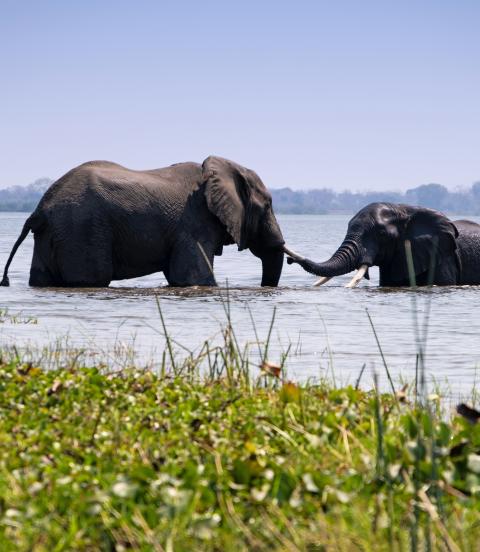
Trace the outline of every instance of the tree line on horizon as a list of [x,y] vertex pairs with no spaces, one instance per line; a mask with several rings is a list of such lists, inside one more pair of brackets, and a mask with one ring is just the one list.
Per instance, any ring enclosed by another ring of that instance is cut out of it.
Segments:
[[476,182],[468,189],[451,191],[441,184],[427,184],[409,189],[405,192],[379,191],[347,191],[337,192],[328,188],[315,189],[304,191],[297,191],[286,188],[271,190],[275,213],[304,214],[355,213],[365,206],[373,202],[381,202],[402,203],[427,207],[449,213],[469,215],[480,215],[480,182]]
[[[303,191],[297,191],[289,188],[275,189],[270,190],[272,194],[274,208],[277,213],[290,214],[318,214],[341,213],[354,213],[369,203],[382,201],[425,206],[445,212],[468,215],[480,215],[480,181],[475,183],[468,189],[450,191],[445,186],[438,184],[426,184],[410,189],[405,192],[373,191],[369,192],[349,191],[336,192],[328,188],[322,188]],[[13,211],[32,212],[35,208],[43,194],[53,181],[47,178],[41,178],[25,186],[16,186],[0,189],[0,211]]]

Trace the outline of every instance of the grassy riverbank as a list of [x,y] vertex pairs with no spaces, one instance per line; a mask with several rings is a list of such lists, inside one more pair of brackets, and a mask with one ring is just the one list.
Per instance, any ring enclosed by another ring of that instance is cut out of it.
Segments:
[[0,365],[0,550],[6,550],[302,550],[476,550],[480,541],[480,423],[475,424],[462,417],[445,415],[436,396],[419,404],[411,393],[379,394],[349,387],[337,389],[327,385],[298,386],[283,380],[278,366],[264,362],[264,376],[253,380],[239,364],[232,341],[214,353],[221,369],[199,378],[190,361],[163,374],[134,370],[111,373],[98,368],[67,367],[50,371],[5,355]]

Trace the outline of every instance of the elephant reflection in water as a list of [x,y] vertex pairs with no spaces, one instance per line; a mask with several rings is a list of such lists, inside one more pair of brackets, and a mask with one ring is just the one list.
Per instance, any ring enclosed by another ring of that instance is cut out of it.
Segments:
[[[368,267],[378,266],[380,274],[380,286],[397,287],[410,286],[410,279],[414,274],[417,285],[457,285],[480,284],[480,225],[466,220],[452,221],[443,214],[431,209],[400,204],[384,203],[372,203],[359,211],[349,222],[346,236],[340,246],[330,259],[325,262],[317,263],[295,253],[287,259],[288,264],[297,263],[307,271],[322,277],[313,285],[321,285],[334,277],[358,270],[346,287],[356,287],[363,277],[368,277]],[[410,247],[413,266],[409,270],[406,245]]]
[[1,285],[9,286],[8,268],[18,247],[31,230],[34,235],[34,250],[29,281],[31,286],[108,286],[112,280],[138,277],[162,270],[171,286],[216,285],[213,273],[214,256],[222,254],[223,246],[236,243],[239,250],[248,249],[262,261],[262,286],[277,286],[282,270],[284,252],[295,254],[285,247],[282,233],[273,212],[271,195],[255,172],[223,158],[210,156],[202,164],[186,162],[155,170],[135,171],[107,161],[88,162],[73,169],[53,184],[46,192],[32,215],[28,218],[7,262]]

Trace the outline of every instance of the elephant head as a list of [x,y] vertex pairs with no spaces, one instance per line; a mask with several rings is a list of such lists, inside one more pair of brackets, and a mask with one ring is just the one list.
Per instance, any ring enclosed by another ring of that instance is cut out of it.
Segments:
[[250,249],[253,254],[262,260],[262,286],[277,286],[281,274],[283,265],[283,253],[285,249],[283,236],[273,211],[271,195],[259,177],[255,172],[223,158],[210,156],[203,162],[202,171],[205,184],[205,194],[208,208],[220,221],[226,229],[230,237],[238,246],[238,250]]
[[399,204],[381,203],[372,203],[361,210],[350,220],[346,236],[340,246],[327,262],[317,263],[294,254],[287,262],[298,262],[306,271],[323,277],[315,285],[320,285],[335,276],[342,275],[357,269],[358,271],[346,287],[355,287],[364,275],[368,278],[368,267],[376,265],[380,267],[380,286],[400,286],[409,285],[409,273],[405,243],[410,242],[414,273],[418,284],[437,283],[436,272],[440,266],[445,282],[457,283],[460,267],[456,241],[458,232],[454,224],[440,212],[430,209]]

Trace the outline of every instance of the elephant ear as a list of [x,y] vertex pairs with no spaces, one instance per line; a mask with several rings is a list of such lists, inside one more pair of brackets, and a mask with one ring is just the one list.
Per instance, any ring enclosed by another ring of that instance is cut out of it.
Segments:
[[231,237],[238,246],[239,251],[245,249],[247,240],[245,220],[249,193],[249,187],[247,175],[243,174],[246,170],[234,163],[223,158],[210,156],[203,162],[202,167],[203,178],[206,183],[205,196],[209,210],[216,216],[225,227]]
[[458,236],[458,231],[454,224],[442,213],[429,209],[415,209],[406,221],[403,237],[398,245],[397,258],[393,261],[396,268],[395,273],[392,274],[392,278],[397,281],[409,281],[409,276],[405,245],[406,240],[410,240],[415,276],[428,272],[434,254],[437,263],[442,259],[450,257],[458,261],[456,251],[457,247],[456,240]]

